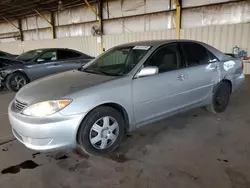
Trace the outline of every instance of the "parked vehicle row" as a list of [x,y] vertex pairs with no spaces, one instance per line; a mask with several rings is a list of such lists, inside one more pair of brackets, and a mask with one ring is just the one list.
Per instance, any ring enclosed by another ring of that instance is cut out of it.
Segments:
[[5,86],[10,90],[16,92],[22,87],[30,82],[49,75],[76,69],[80,68],[80,67],[93,59],[93,57],[77,51],[69,49],[52,48],[48,49],[42,49],[32,50],[24,53],[14,58],[13,56],[7,57],[0,57],[0,85]]
[[166,41],[152,41],[131,43],[118,46],[107,51],[97,58],[87,64],[80,69],[54,75],[26,85],[17,93],[15,98],[9,106],[8,113],[14,136],[28,148],[44,152],[76,147],[78,145],[87,153],[93,155],[105,155],[117,148],[125,134],[140,127],[178,113],[197,107],[205,107],[213,113],[219,113],[224,111],[228,105],[231,94],[239,88],[244,82],[243,65],[242,60],[232,59],[216,49],[202,42],[183,40],[168,40]]

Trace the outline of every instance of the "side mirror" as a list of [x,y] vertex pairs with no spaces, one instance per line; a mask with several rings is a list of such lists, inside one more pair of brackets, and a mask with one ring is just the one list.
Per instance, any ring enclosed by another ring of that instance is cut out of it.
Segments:
[[38,61],[36,62],[42,62],[46,60],[40,58],[36,60]]
[[154,66],[147,66],[149,67],[145,67],[140,70],[136,75],[135,77],[137,78],[142,77],[153,75],[154,75],[158,74],[159,70],[158,67]]
[[208,61],[210,62],[208,63],[213,63],[217,62],[217,59],[213,59]]

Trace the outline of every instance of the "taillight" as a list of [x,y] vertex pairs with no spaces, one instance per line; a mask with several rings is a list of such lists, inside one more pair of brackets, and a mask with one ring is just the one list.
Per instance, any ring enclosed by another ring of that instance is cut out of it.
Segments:
[[242,71],[244,68],[244,62],[242,60]]

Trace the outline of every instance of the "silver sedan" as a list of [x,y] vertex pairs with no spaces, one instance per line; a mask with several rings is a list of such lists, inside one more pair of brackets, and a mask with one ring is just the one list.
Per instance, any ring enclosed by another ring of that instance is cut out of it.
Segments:
[[87,153],[93,155],[104,155],[112,151],[120,144],[125,133],[145,125],[190,109],[204,106],[213,113],[219,113],[225,111],[230,99],[230,95],[244,83],[243,64],[241,60],[232,60],[216,49],[202,42],[185,40],[169,40],[165,41],[153,41],[139,42],[121,45],[111,49],[78,70],[70,71],[47,77],[31,83],[21,89],[9,106],[9,119],[12,126],[13,133],[17,139],[30,149],[41,151],[54,151],[60,149],[73,148],[78,145]]

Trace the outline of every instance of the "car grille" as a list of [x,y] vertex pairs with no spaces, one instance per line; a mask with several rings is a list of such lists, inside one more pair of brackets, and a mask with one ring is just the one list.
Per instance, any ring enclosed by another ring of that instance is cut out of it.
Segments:
[[15,100],[12,105],[12,110],[16,112],[21,112],[25,107],[26,109],[27,104],[25,103],[23,103],[17,100]]

